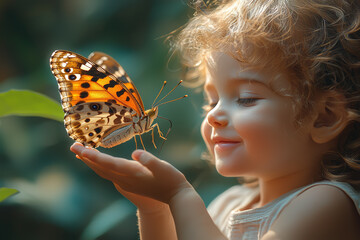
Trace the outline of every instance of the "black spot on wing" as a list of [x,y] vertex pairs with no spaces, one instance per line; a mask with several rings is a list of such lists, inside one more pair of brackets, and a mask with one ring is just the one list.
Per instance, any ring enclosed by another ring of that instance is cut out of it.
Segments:
[[84,106],[82,105],[80,105],[75,108],[77,109],[75,110],[80,111],[84,109]]
[[112,99],[110,99],[106,101],[108,102],[106,103],[116,103],[116,100]]
[[119,84],[115,81],[113,80],[112,79],[109,83],[104,85],[104,88],[107,90],[110,86],[112,88],[117,85]]
[[99,103],[93,103],[91,104],[90,105],[90,109],[93,111],[97,111],[101,110],[102,107],[101,106]]
[[112,114],[116,113],[116,108],[109,106],[109,112],[108,110],[109,114],[113,115]]
[[80,98],[84,98],[88,97],[89,93],[86,91],[84,91],[80,93]]
[[87,82],[85,82],[81,84],[81,87],[84,88],[89,88],[90,86],[91,85]]
[[102,128],[103,127],[97,127],[99,128],[95,128],[94,131],[98,134],[101,132]]
[[125,89],[124,88],[121,90],[116,92],[116,94],[119,98],[121,96],[125,93]]
[[88,70],[86,74],[99,78],[104,78],[108,75],[104,73],[97,70],[98,69],[94,66],[92,66],[89,71]]

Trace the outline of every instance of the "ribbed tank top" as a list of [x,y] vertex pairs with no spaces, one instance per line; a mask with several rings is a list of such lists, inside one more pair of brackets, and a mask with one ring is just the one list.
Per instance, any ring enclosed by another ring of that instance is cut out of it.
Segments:
[[226,236],[231,240],[252,240],[261,239],[265,233],[269,231],[270,227],[277,218],[282,210],[295,198],[300,194],[310,188],[319,185],[329,185],[337,187],[347,194],[353,201],[359,214],[360,214],[360,193],[355,191],[349,184],[340,182],[330,181],[321,181],[294,190],[281,196],[264,206],[259,208],[245,210],[241,210],[259,196],[259,188],[251,188],[241,185],[233,186],[220,195],[209,205],[208,210],[215,223]]

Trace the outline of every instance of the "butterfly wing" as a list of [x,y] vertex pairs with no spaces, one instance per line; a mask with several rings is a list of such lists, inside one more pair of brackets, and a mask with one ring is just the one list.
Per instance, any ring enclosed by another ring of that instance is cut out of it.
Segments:
[[66,113],[64,119],[65,127],[69,136],[73,139],[85,145],[89,145],[93,147],[103,146],[104,147],[112,147],[107,142],[106,137],[113,132],[117,130],[120,133],[127,130],[127,134],[122,135],[129,138],[118,141],[116,145],[122,142],[125,142],[133,137],[132,128],[133,118],[129,109],[124,106],[109,102],[85,102],[74,106]]
[[130,139],[133,135],[129,130],[135,118],[141,117],[144,111],[132,93],[136,91],[130,86],[127,88],[123,83],[119,82],[115,76],[102,68],[95,63],[75,53],[67,51],[55,51],[52,55],[50,62],[51,69],[58,82],[63,108],[65,115],[64,121],[67,132],[73,139],[87,145],[95,147],[103,144],[103,138],[117,130],[124,137],[124,141],[118,141],[118,144]]
[[132,93],[136,91],[131,86],[128,88],[122,83],[118,81],[116,77],[93,62],[78,54],[68,51],[57,50],[53,53],[50,60],[51,69],[58,81],[59,89],[62,99],[62,104],[64,111],[68,111],[73,106],[79,103],[86,102],[106,102],[110,99],[115,100],[117,104],[125,106],[134,109],[139,115],[143,115],[144,111],[143,107],[138,102]]
[[133,94],[142,109],[144,109],[143,101],[142,100],[138,91],[133,83],[125,71],[117,61],[115,60],[110,56],[104,53],[100,52],[94,52],[89,55],[89,59],[101,67],[115,76],[118,81],[122,83],[129,89],[134,89],[134,90]]

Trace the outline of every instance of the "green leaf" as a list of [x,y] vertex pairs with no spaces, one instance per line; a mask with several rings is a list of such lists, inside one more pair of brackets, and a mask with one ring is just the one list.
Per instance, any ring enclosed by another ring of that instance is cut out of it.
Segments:
[[0,202],[1,202],[11,196],[19,192],[17,191],[19,190],[8,188],[0,188]]
[[28,90],[10,90],[6,92],[0,93],[0,117],[5,116],[13,115],[22,116],[34,116],[47,118],[60,121],[63,121],[64,114],[61,107],[59,103],[42,94]]
[[134,214],[135,210],[134,206],[129,201],[124,199],[121,199],[114,202],[94,216],[87,227],[85,229],[80,239],[83,240],[93,240],[97,239],[108,231],[115,226],[120,223],[124,221],[132,214]]

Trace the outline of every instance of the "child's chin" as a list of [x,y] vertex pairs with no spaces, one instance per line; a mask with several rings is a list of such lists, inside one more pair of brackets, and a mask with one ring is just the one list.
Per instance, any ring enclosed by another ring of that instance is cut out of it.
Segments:
[[231,164],[225,164],[222,162],[216,161],[216,169],[219,174],[225,177],[240,177],[244,176],[249,175],[249,172],[244,169],[246,168],[242,168],[238,165],[235,166]]

